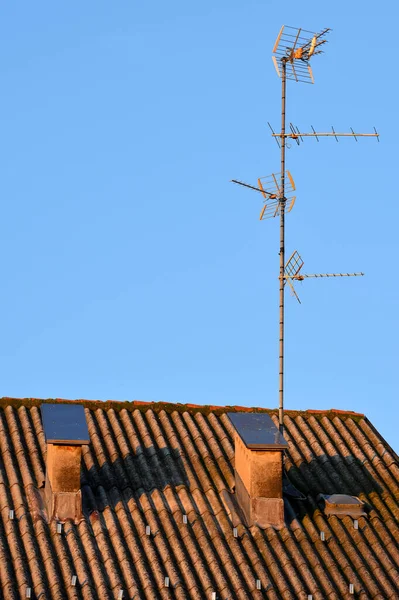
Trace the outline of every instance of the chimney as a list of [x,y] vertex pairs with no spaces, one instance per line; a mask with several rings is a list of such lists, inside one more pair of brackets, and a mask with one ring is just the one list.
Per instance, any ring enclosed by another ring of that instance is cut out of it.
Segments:
[[270,526],[280,530],[284,525],[283,478],[283,452],[288,445],[268,414],[264,413],[227,413],[235,429],[235,492],[237,501],[245,517],[248,526],[257,525],[262,528]]
[[77,524],[82,518],[81,477],[81,465],[82,445],[89,444],[90,440],[83,406],[76,404],[51,404],[43,403],[41,409],[44,431],[47,445],[46,466],[45,499],[49,521],[54,519],[61,522],[71,518]]

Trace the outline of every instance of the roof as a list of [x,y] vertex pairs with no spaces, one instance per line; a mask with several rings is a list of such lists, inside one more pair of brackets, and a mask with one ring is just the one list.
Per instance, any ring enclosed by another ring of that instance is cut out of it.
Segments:
[[[286,525],[282,530],[246,528],[230,510],[226,498],[234,486],[234,456],[233,427],[226,414],[236,409],[182,405],[83,401],[91,440],[83,449],[82,491],[85,517],[77,526],[68,520],[58,534],[56,522],[48,523],[38,501],[38,489],[44,486],[46,446],[38,400],[0,399],[0,581],[4,599],[26,598],[26,587],[32,587],[32,597],[45,600],[84,599],[114,600],[124,589],[124,598],[137,599],[285,599],[307,599],[310,593],[314,600],[357,598],[361,600],[399,598],[399,459],[363,414],[339,411],[285,412],[286,470],[290,481],[301,493],[286,485],[285,503]],[[368,516],[359,518],[357,530],[351,517],[325,516],[318,502],[318,494],[353,494],[366,503]],[[354,584],[355,596],[348,595],[350,583]],[[277,425],[277,414],[267,411]],[[169,577],[170,585],[165,587],[165,577]],[[76,574],[76,587],[70,583]],[[262,590],[255,589],[260,579]],[[10,520],[10,509],[16,511]]]

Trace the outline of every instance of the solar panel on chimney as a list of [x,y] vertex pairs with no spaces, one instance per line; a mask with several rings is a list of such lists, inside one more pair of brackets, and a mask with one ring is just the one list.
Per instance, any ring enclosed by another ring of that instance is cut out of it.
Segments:
[[45,403],[41,405],[43,425],[45,436],[48,443],[71,445],[89,444],[90,440],[84,408],[81,404],[49,404]]
[[241,438],[247,447],[253,449],[284,449],[288,447],[288,444],[268,414],[264,413],[227,413],[230,420]]

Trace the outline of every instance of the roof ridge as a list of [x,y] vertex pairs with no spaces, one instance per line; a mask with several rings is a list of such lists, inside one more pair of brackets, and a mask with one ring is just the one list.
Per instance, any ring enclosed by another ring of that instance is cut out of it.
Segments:
[[[36,398],[18,398],[5,396],[0,398],[0,407],[11,406],[18,407],[23,406],[28,407],[35,406],[39,406],[43,403],[60,403],[83,404],[86,408],[93,409],[98,408],[105,409],[114,408],[119,411],[124,408],[128,410],[137,409],[145,409],[151,408],[156,411],[163,410],[167,412],[174,410],[181,412],[187,411],[192,412],[218,413],[233,412],[257,412],[273,414],[277,414],[278,408],[252,407],[236,405],[225,405],[221,406],[204,404],[182,403],[176,403],[161,401],[121,400],[98,400],[92,399]],[[335,415],[349,416],[361,418],[365,417],[364,413],[359,413],[354,411],[331,408],[332,409],[308,409],[304,410],[294,409],[286,409],[285,413],[289,415]]]
[[365,414],[363,413],[356,412],[354,411],[332,408],[330,409],[326,409],[322,410],[316,409],[306,409],[308,410],[302,412],[306,412],[310,414],[316,413],[321,413],[325,414],[328,413],[335,414],[352,415],[360,417],[365,417]]

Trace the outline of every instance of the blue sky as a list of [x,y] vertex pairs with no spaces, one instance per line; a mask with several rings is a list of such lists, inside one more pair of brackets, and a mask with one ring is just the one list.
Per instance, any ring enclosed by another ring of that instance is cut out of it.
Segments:
[[271,49],[282,23],[311,30],[333,28],[324,56],[313,58],[314,86],[288,82],[287,118],[301,128],[371,131],[375,124],[382,140],[309,141],[287,152],[287,164],[297,183],[297,203],[287,219],[287,254],[297,249],[305,260],[305,272],[365,271],[364,278],[304,282],[297,287],[303,305],[286,296],[286,408],[346,409],[365,413],[397,451],[398,289],[396,270],[398,209],[395,184],[397,141],[395,39],[386,29],[398,16],[395,2],[381,2],[371,11],[361,2],[270,3],[252,0],[190,3],[181,1],[142,3],[124,0],[114,3],[87,0],[83,3],[20,2],[2,3],[0,24],[1,118],[0,158],[1,162],[1,395],[15,396],[142,400],[277,407],[278,399],[278,222],[257,220],[262,204],[258,195],[228,183],[233,178],[252,182],[279,169],[279,150],[269,134],[267,120],[279,129],[280,83],[271,60]]

